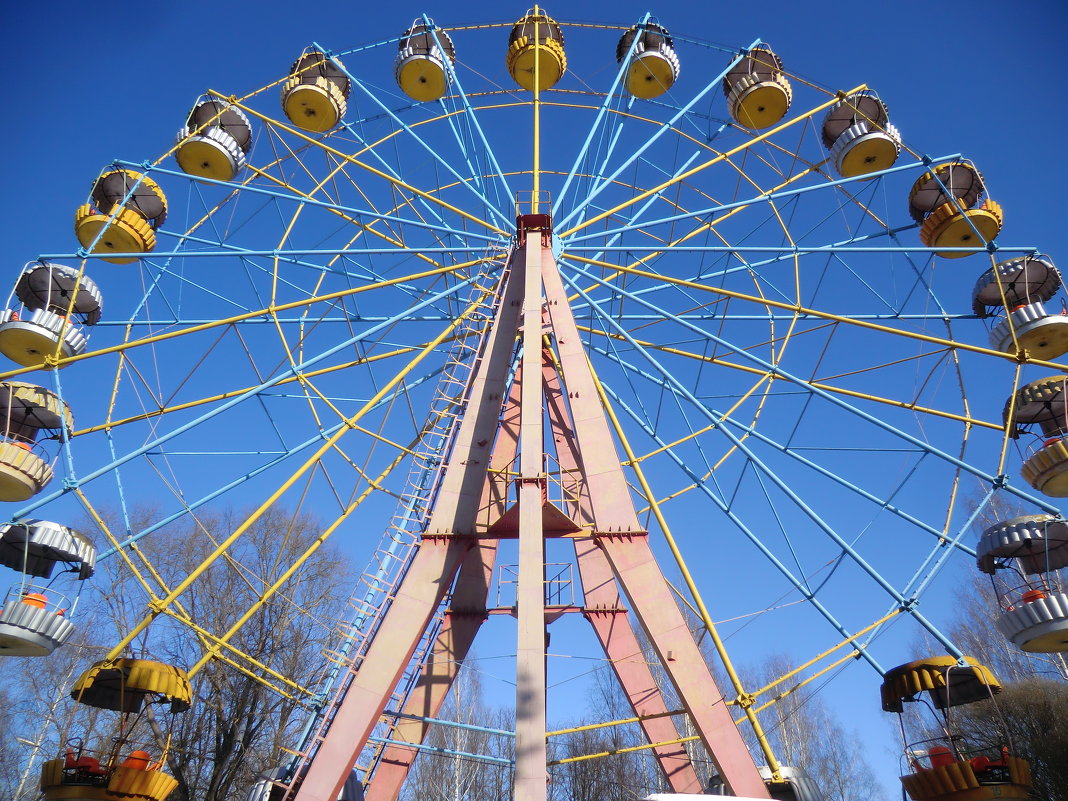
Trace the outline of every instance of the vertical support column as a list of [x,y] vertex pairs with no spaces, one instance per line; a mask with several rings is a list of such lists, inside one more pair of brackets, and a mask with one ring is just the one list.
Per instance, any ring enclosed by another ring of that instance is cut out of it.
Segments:
[[542,263],[544,247],[541,232],[529,231],[524,246],[525,271],[522,332],[522,368],[525,379],[521,393],[521,441],[518,500],[519,510],[519,571],[517,594],[518,631],[516,685],[516,730],[515,801],[545,801],[547,769],[545,690],[546,686],[544,580],[544,543],[542,526],[544,477],[543,391],[541,378],[542,300]]

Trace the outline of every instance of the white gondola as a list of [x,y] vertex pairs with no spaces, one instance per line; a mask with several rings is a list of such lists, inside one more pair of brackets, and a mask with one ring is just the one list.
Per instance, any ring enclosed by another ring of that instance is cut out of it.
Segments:
[[50,579],[56,566],[62,564],[78,583],[92,576],[95,566],[95,548],[87,536],[65,526],[48,521],[28,520],[0,527],[0,563],[23,575],[10,587],[0,609],[0,655],[19,656],[46,656],[68,640],[75,628],[71,618],[77,601],[56,589],[55,581],[35,582],[30,578]]
[[1060,274],[1048,256],[1036,255],[1015,258],[1003,261],[983,273],[978,280],[973,291],[973,309],[979,317],[994,318],[996,322],[990,333],[990,341],[993,347],[1007,353],[1026,351],[1033,357],[1045,360],[1052,360],[1068,352],[1068,314],[1048,312],[1044,304],[1054,298],[1063,283]]
[[896,162],[901,150],[900,132],[889,121],[889,113],[885,103],[873,91],[865,90],[847,96],[829,109],[823,121],[822,136],[824,144],[830,152],[831,160],[837,173],[845,178],[863,176],[889,168]]
[[407,96],[421,103],[437,100],[443,97],[451,83],[451,65],[455,62],[456,56],[454,44],[445,30],[431,26],[421,20],[415,20],[400,38],[394,72],[397,84]]
[[200,99],[192,109],[185,125],[178,131],[175,157],[183,171],[192,175],[222,181],[231,181],[246,166],[246,158],[252,147],[252,128],[247,116],[237,107],[216,99]]
[[[246,796],[245,801],[281,801],[286,795],[285,769],[280,768],[263,772],[257,782],[251,787]],[[337,801],[363,801],[364,797],[363,787],[356,773],[350,774],[337,797]]]
[[25,267],[15,286],[7,307],[0,315],[0,352],[18,364],[29,367],[41,366],[52,358],[67,358],[84,352],[88,341],[83,327],[95,325],[101,317],[102,299],[100,291],[95,282],[80,270],[63,265],[47,262],[34,262]]
[[[1029,652],[1068,652],[1068,598],[1059,571],[1068,565],[1068,520],[1047,514],[1018,517],[992,525],[982,535],[977,551],[977,565],[982,572],[995,576],[995,587],[1003,612],[995,623],[1000,632],[1020,649]],[[1016,587],[1022,574],[1026,583]],[[1016,577],[1010,581],[1005,578],[1009,576]]]
[[0,481],[0,501],[20,501],[28,499],[42,490],[53,477],[49,455],[38,441],[42,436],[52,439],[61,439],[73,426],[73,419],[68,406],[48,389],[23,382],[0,382]]
[[617,44],[616,53],[617,63],[622,64],[631,53],[627,67],[626,78],[627,91],[636,97],[644,99],[656,98],[668,91],[679,77],[680,63],[671,37],[667,29],[655,22],[651,21],[642,26],[634,25],[624,33]]
[[1068,375],[1057,375],[1033,381],[1018,390],[1006,403],[1003,415],[1008,435],[1014,439],[1037,428],[1033,433],[1041,437],[1040,443],[1031,453],[1022,466],[1022,475],[1032,487],[1051,497],[1068,497],[1068,443],[1065,438],[1068,434]]
[[[802,769],[790,766],[780,765],[779,770],[779,781],[774,780],[770,766],[759,766],[758,771],[765,783],[773,799],[777,801],[824,801],[825,797],[815,780]],[[712,798],[720,798],[729,794],[725,785],[717,776],[710,781],[708,790],[711,795],[653,794],[646,797],[643,801],[681,801],[688,799],[707,797]]]

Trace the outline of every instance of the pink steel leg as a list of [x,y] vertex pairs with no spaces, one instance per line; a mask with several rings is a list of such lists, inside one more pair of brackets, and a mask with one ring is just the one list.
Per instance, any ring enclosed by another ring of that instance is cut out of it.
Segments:
[[[575,540],[579,569],[585,598],[584,615],[595,631],[615,674],[630,702],[636,716],[659,715],[668,711],[645,656],[630,624],[626,608],[621,604],[609,566],[602,552],[592,540]],[[677,793],[701,793],[702,785],[682,743],[654,747],[653,752],[672,790]],[[667,716],[643,719],[641,726],[650,743],[670,743],[680,736],[673,720]]]
[[445,468],[427,530],[378,633],[323,736],[318,750],[308,766],[302,782],[293,796],[294,801],[332,801],[338,795],[441,600],[450,588],[461,561],[474,543],[475,522],[487,475],[488,457],[497,428],[513,349],[525,273],[520,252],[512,251],[510,278],[503,289],[503,297],[484,351],[475,370],[467,409],[457,430],[453,456]]
[[294,797],[298,801],[326,801],[336,799],[412,655],[473,540],[465,537],[440,537],[423,540],[382,626],[370,647],[360,669],[352,681]]
[[[451,601],[451,608],[446,614],[440,633],[419,679],[403,709],[404,714],[435,718],[468,653],[472,641],[486,617],[487,593],[490,586],[499,540],[480,537],[478,546],[471,550],[461,567]],[[383,753],[379,765],[366,788],[365,801],[395,801],[417,755],[418,750],[398,745],[389,745]],[[513,381],[490,463],[491,474],[495,475],[511,467],[518,449],[521,376],[521,369]],[[487,526],[505,513],[507,501],[506,492],[501,491],[502,482],[487,477],[480,516],[487,514]],[[408,720],[401,718],[392,735],[393,740],[422,745],[430,725],[420,720]]]
[[555,262],[543,271],[544,290],[561,366],[562,379],[570,403],[573,428],[595,522],[595,540],[602,547],[625,594],[728,788],[735,794],[761,798],[771,797],[700,653],[648,545],[647,535],[638,521],[588,361]]
[[[486,618],[486,597],[495,564],[497,541],[483,541],[469,551],[460,571],[450,610],[446,612],[442,626],[418,680],[403,708],[403,714],[424,717],[436,717],[469,651],[472,641]],[[417,749],[391,744],[384,750],[379,765],[366,789],[365,801],[394,801],[418,753]],[[403,743],[422,744],[431,725],[419,719],[400,718],[390,738]]]
[[[668,710],[628,619],[627,611],[620,598],[611,569],[603,553],[591,538],[575,538],[574,543],[584,599],[584,615],[595,631],[616,676],[637,717],[660,716],[640,721],[649,743],[670,742],[680,738],[673,720],[664,715]],[[556,369],[546,353],[543,363],[547,407],[562,476],[574,476],[580,464]],[[702,791],[702,784],[682,743],[654,747],[654,755],[673,792],[694,795]],[[568,510],[575,520],[590,520],[589,503],[578,482],[567,482],[574,498]]]

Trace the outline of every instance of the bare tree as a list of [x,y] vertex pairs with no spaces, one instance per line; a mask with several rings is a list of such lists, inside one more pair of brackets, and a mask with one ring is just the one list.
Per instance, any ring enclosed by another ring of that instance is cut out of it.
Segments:
[[[819,787],[826,801],[874,801],[883,797],[873,772],[858,744],[858,739],[845,730],[816,692],[807,685],[794,690],[764,711],[760,716],[774,753],[783,763],[803,770]],[[774,655],[762,663],[757,674],[758,684],[763,685],[789,672],[794,667],[785,655]]]
[[0,796],[7,798],[15,798],[20,782],[19,762],[16,751],[18,743],[16,739],[18,729],[16,722],[19,711],[12,695],[0,688]]
[[[402,791],[402,799],[409,801],[504,801],[511,798],[512,766],[478,759],[468,755],[486,756],[500,761],[513,759],[511,743],[502,743],[506,738],[473,728],[433,724],[429,730],[426,745],[454,752],[450,754],[425,752],[418,755]],[[458,675],[439,713],[440,719],[482,728],[498,728],[505,730],[514,723],[486,704],[478,672],[465,667]],[[495,719],[505,725],[497,726],[491,724]]]
[[994,701],[985,701],[957,708],[956,718],[960,731],[972,745],[1010,743],[1015,752],[1027,758],[1030,763],[1033,786],[1031,795],[1032,801],[1068,801],[1068,684],[1045,678],[1029,678],[1007,685]]
[[[342,613],[344,592],[353,574],[337,551],[325,547],[313,555],[229,640],[237,651],[220,650],[225,658],[246,666],[245,672],[213,659],[195,676],[193,707],[187,714],[146,716],[133,724],[130,742],[171,742],[167,769],[180,782],[172,801],[222,801],[243,795],[260,771],[278,765],[284,745],[292,745],[307,693],[314,690],[325,660],[322,652],[333,640],[333,629]],[[197,626],[221,636],[311,544],[320,530],[310,517],[274,507],[261,517],[225,557],[206,570],[178,600]],[[117,715],[79,705],[65,697],[75,676],[104,654],[101,646],[66,647],[34,667],[23,661],[16,683],[27,703],[27,718],[39,724],[29,735],[45,759],[55,757],[73,737],[106,752],[117,735]],[[138,546],[156,573],[147,570],[134,549],[125,553],[157,596],[163,596],[204,559],[238,522],[236,513],[208,513],[195,522],[161,531]],[[92,596],[84,599],[77,625],[102,646],[122,637],[146,611],[147,592],[123,558],[117,556],[102,563],[90,584]],[[188,668],[202,656],[208,642],[184,624],[162,615],[132,644],[127,654]],[[27,748],[17,762],[24,771],[31,756]]]

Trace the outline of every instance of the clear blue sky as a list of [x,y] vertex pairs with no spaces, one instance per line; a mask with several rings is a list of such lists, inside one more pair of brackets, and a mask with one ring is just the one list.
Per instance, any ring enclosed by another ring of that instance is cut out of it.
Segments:
[[[150,159],[167,147],[193,97],[206,87],[242,94],[287,67],[296,52],[313,40],[338,49],[396,34],[422,9],[442,24],[510,20],[524,10],[492,2],[436,3],[408,8],[360,3],[324,3],[302,6],[267,1],[229,10],[215,3],[113,3],[103,7],[61,0],[46,6],[9,4],[0,40],[19,73],[3,136],[10,189],[2,199],[10,255],[15,262],[55,248],[57,237],[69,233],[68,207],[81,200],[97,167],[115,158]],[[842,88],[864,82],[881,92],[906,140],[924,144],[930,153],[963,151],[979,162],[994,196],[1005,201],[1007,225],[1015,241],[1034,241],[1057,257],[1048,222],[1055,209],[1048,194],[1064,185],[1068,170],[1057,154],[1064,126],[1065,100],[1061,46],[1068,29],[1068,9],[1056,0],[941,2],[804,3],[776,0],[756,6],[725,3],[664,3],[655,7],[631,0],[577,3],[546,9],[562,19],[626,23],[651,10],[667,27],[720,43],[743,46],[759,36],[773,44],[796,72]]]
[[[23,4],[6,9],[0,40],[13,68],[6,88],[8,123],[1,132],[8,189],[0,198],[10,276],[39,253],[73,250],[72,217],[99,168],[116,158],[147,161],[169,148],[192,100],[206,87],[241,95],[279,77],[303,47],[314,40],[338,50],[396,35],[422,10],[444,26],[515,19],[525,8],[485,2],[412,5],[357,3],[294,4],[271,1],[229,7],[219,3],[114,3],[104,6],[60,0],[46,6]],[[790,71],[842,89],[864,82],[879,91],[907,142],[928,155],[962,152],[981,166],[992,196],[1006,209],[1002,240],[1035,245],[1068,266],[1058,194],[1068,183],[1068,167],[1061,151],[1068,122],[1063,43],[1068,32],[1068,10],[1060,1],[941,3],[937,2],[809,3],[775,0],[762,4],[666,2],[658,7],[624,0],[550,5],[545,10],[562,20],[630,24],[649,9],[672,31],[739,47],[760,37],[774,46]],[[861,706],[873,711],[848,724],[861,728],[870,753],[894,798],[893,763],[885,751],[896,745],[879,721],[873,675],[866,673],[868,696],[857,695],[864,682],[849,684],[849,695],[831,701],[840,709]],[[965,298],[974,280],[975,265],[960,262],[960,293]]]

